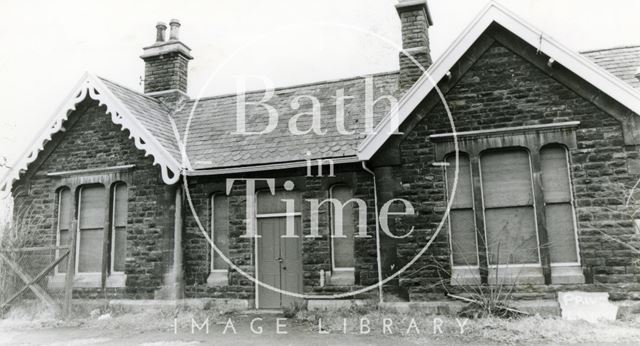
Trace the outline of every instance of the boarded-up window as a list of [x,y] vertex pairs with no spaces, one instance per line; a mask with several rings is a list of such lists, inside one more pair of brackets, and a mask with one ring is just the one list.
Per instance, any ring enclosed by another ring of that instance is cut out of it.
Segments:
[[[58,191],[58,220],[57,231],[58,237],[57,242],[58,246],[66,246],[70,245],[71,239],[71,226],[73,201],[72,194],[69,188],[64,188]],[[57,271],[61,273],[65,273],[68,265],[68,260],[66,259],[57,266]],[[58,251],[59,256],[61,251]]]
[[537,232],[535,217],[531,170],[528,152],[521,149],[490,151],[481,156],[481,169],[482,185],[489,264],[512,264],[539,263]]
[[458,163],[458,177],[457,184],[454,195],[453,187],[455,179],[456,169],[456,161],[454,155],[449,156],[446,161],[448,164],[446,171],[447,175],[447,189],[449,198],[453,197],[449,216],[449,220],[451,239],[450,238],[454,266],[474,266],[478,264],[477,255],[477,246],[475,224],[475,217],[473,205],[472,179],[471,175],[470,162],[468,156],[460,153]]
[[127,234],[126,227],[127,223],[128,201],[128,192],[126,184],[122,183],[119,183],[114,186],[112,198],[112,214],[113,218],[112,223],[111,248],[111,272],[125,272],[126,252],[126,242]]
[[570,187],[567,153],[564,147],[556,145],[544,147],[540,152],[542,175],[542,182],[544,191],[545,213],[545,224],[547,231],[549,242],[550,255],[552,263],[574,263],[578,262],[578,258],[575,235],[575,228],[572,201]]
[[79,206],[79,245],[77,261],[78,273],[100,273],[102,261],[104,232],[106,202],[105,189],[103,186],[85,186],[80,189]]
[[[211,225],[212,233],[211,235],[215,245],[227,257],[229,253],[229,211],[228,200],[226,196],[222,194],[217,194],[212,197]],[[211,270],[226,270],[228,265],[221,256],[216,253],[212,247],[212,253]]]
[[[330,203],[332,219],[330,223],[332,238],[332,252],[334,269],[349,269],[354,268],[355,264],[354,251],[354,237],[355,233],[354,208],[353,202],[345,204],[348,201],[353,198],[351,190],[348,186],[342,185],[332,186],[330,197],[344,204],[342,210],[335,208]],[[341,223],[336,216],[338,211],[342,214]],[[341,227],[341,232],[342,236],[339,236],[338,227]]]

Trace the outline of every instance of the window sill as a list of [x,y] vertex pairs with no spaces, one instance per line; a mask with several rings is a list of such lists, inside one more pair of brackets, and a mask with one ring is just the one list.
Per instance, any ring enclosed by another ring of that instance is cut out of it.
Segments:
[[451,285],[479,285],[481,282],[481,280],[478,268],[452,268]]
[[[101,273],[77,273],[74,276],[73,288],[101,288]],[[122,273],[114,273],[106,277],[105,287],[110,288],[121,288],[126,287],[126,274]],[[63,273],[59,273],[50,277],[48,281],[48,288],[53,289],[63,289],[65,286],[66,275]]]
[[488,284],[493,285],[516,284],[529,284],[536,285],[540,284],[544,286],[545,282],[543,272],[541,266],[524,266],[513,265],[509,266],[501,266],[497,268],[489,268],[488,280]]
[[[520,266],[508,266],[510,267],[490,268],[489,271],[488,284],[544,284],[544,279],[541,267],[535,266],[528,267]],[[553,266],[551,268],[552,275],[551,280],[551,284],[584,284],[585,280],[581,266],[576,264],[571,265]],[[478,268],[452,268],[451,285],[477,285],[481,282]]]
[[334,286],[350,286],[355,284],[355,270],[342,270],[340,271],[335,271],[329,272],[328,284]]
[[210,272],[210,273],[207,279],[207,286],[210,287],[228,286],[228,271],[226,270],[218,270]]
[[551,268],[551,280],[553,284],[582,284],[586,283],[582,268],[580,265],[576,264],[575,265],[553,266]]

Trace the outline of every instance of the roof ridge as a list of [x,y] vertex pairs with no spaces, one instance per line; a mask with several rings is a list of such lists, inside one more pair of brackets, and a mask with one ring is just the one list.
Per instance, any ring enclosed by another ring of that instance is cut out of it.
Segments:
[[[290,85],[281,87],[277,87],[272,90],[275,92],[282,91],[290,89],[294,89],[317,85],[328,84],[343,82],[359,79],[365,77],[378,77],[380,76],[397,74],[400,72],[397,70],[392,71],[380,72],[376,73],[366,74],[348,77],[332,79],[320,81],[305,83]],[[198,98],[198,100],[205,100],[218,99],[236,96],[241,93],[236,93],[230,92],[224,94],[208,96]],[[246,95],[260,93],[267,89],[254,89],[256,90],[245,91],[244,94]],[[194,101],[197,99],[193,99],[189,101]]]
[[590,53],[615,50],[621,49],[636,48],[640,48],[640,44],[637,45],[628,45],[616,46],[607,48],[593,49],[581,51],[578,52],[582,54],[586,53]]

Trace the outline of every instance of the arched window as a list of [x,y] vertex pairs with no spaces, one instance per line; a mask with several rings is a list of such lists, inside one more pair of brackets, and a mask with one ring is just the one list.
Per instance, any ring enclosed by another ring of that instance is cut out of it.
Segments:
[[[226,195],[222,194],[214,194],[211,198],[211,237],[218,249],[227,257],[229,253],[229,214],[228,199]],[[228,264],[224,260],[212,247],[211,250],[211,272],[227,272],[228,268]]]
[[[570,149],[577,148],[574,129],[581,124],[577,121],[562,123],[540,124],[430,135],[430,139],[434,142],[436,158],[445,162],[433,162],[446,167],[447,191],[451,191],[455,165],[453,156],[446,154],[455,150],[466,153],[460,155],[458,185],[455,196],[448,199],[451,205],[449,221],[451,236],[451,282],[455,284],[493,284],[499,281],[503,283],[550,284],[578,284],[585,283],[577,241],[577,224],[575,215],[570,172]],[[472,259],[473,246],[477,245],[477,259]],[[475,228],[475,245],[471,230]]]
[[[452,254],[452,263],[454,267],[478,267],[478,258],[475,221],[472,179],[469,157],[465,154],[461,153],[458,160],[458,177],[457,184],[449,215],[450,238],[450,242]],[[452,198],[456,164],[455,159],[455,155],[449,155],[446,159],[447,164],[446,175],[447,189],[450,200]]]
[[[73,215],[73,197],[71,191],[67,186],[58,190],[57,197],[57,219],[56,242],[56,246],[68,246],[71,241],[71,226]],[[61,273],[66,273],[68,263],[68,259],[64,259],[56,268],[56,272]],[[61,251],[57,250],[57,257],[59,257]]]
[[332,267],[334,271],[353,271],[355,266],[354,245],[355,228],[353,209],[353,203],[345,203],[353,198],[352,190],[347,185],[335,185],[330,188],[330,198],[337,200],[342,204],[342,209],[339,210],[329,203],[331,219],[330,226],[331,230],[332,260]]
[[104,231],[107,196],[103,185],[89,185],[80,187],[78,207],[78,233],[76,267],[78,273],[102,273],[102,267]]
[[113,186],[112,199],[112,224],[111,237],[110,268],[112,273],[121,273],[125,271],[126,253],[127,229],[126,231],[128,210],[128,191],[126,183],[117,183]]
[[509,148],[511,149],[491,150],[483,153],[481,157],[481,173],[486,237],[489,265],[536,264],[540,263],[534,202],[532,176],[529,151],[519,148]]
[[544,191],[545,224],[548,236],[550,258],[552,265],[557,264],[579,264],[579,259],[577,246],[574,210],[570,181],[567,150],[562,145],[549,145],[542,148],[540,152],[543,192]]
[[[72,239],[75,234],[75,263],[76,283],[82,287],[124,287],[126,280],[127,231],[128,209],[128,185],[121,181],[113,183],[108,179],[95,179],[94,181],[77,187],[74,192],[70,187],[64,187],[58,190],[56,198],[57,202],[56,242],[58,246],[70,245]],[[53,288],[65,284],[61,274],[67,271],[68,260],[64,260],[56,267],[53,278],[48,282]],[[63,252],[58,250],[57,257]]]

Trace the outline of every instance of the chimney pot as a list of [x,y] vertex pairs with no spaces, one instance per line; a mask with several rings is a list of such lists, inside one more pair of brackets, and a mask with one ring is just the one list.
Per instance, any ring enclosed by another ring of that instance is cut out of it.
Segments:
[[172,19],[170,22],[170,40],[179,40],[179,29],[181,25],[179,20],[177,19]]
[[165,40],[165,32],[167,28],[166,24],[163,22],[158,22],[156,25],[157,32],[156,35],[156,41],[157,43],[164,42]]
[[170,34],[170,39],[165,41],[165,36],[167,25],[162,22],[158,22],[156,26],[157,30],[157,39],[155,43],[149,46],[143,48],[143,54],[140,56],[145,63],[144,91],[146,94],[157,93],[164,93],[169,92],[183,94],[187,92],[188,70],[188,62],[193,59],[190,53],[191,49],[185,44],[179,40],[178,31],[180,24],[178,20],[172,19],[170,22],[171,29]]

